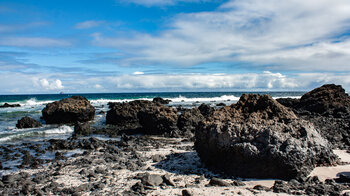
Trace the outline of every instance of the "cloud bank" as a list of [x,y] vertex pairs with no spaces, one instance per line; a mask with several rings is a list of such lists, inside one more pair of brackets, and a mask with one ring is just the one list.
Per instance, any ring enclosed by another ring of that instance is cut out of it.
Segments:
[[163,31],[156,35],[140,33],[130,38],[120,37],[106,37],[100,34],[95,34],[93,43],[98,46],[115,48],[124,51],[127,57],[120,60],[120,64],[130,65],[137,64],[167,64],[185,66],[191,66],[211,62],[247,62],[262,69],[266,69],[279,71],[288,70],[321,71],[350,71],[350,67],[347,63],[350,59],[350,39],[345,33],[350,30],[350,4],[348,0],[336,0],[332,1],[324,0],[293,0],[289,1],[269,0],[264,1],[256,0],[233,0],[224,4],[215,11],[186,14],[181,14],[174,18],[168,29]]

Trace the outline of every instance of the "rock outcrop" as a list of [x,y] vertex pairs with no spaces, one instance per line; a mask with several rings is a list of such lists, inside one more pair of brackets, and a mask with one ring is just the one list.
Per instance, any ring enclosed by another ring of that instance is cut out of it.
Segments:
[[177,130],[177,112],[175,108],[165,106],[157,102],[154,102],[142,100],[138,100],[134,101],[121,103],[116,103],[110,104],[111,109],[107,113],[106,119],[106,123],[109,124],[117,125],[119,129],[123,131],[128,130],[136,130],[139,132],[146,134],[158,134],[169,133]]
[[331,142],[334,148],[350,149],[350,97],[346,94],[344,89],[339,85],[327,84],[313,90],[307,93],[300,98],[302,99],[278,99],[277,101],[286,106],[292,108],[299,117],[309,121],[313,123],[318,130],[320,131],[321,135]]
[[0,108],[8,108],[17,107],[21,107],[21,105],[19,104],[11,104],[5,103],[2,105],[0,105]]
[[172,101],[171,100],[160,98],[162,97],[155,97],[154,99],[153,97],[153,102],[156,103],[164,104],[168,104]]
[[34,119],[30,117],[26,116],[27,117],[24,117],[19,120],[18,121],[16,125],[17,128],[19,129],[28,128],[32,128],[41,127],[42,125],[41,123]]
[[89,121],[94,119],[95,111],[95,109],[86,98],[79,96],[72,96],[74,97],[64,99],[47,104],[46,106],[42,111],[43,118],[46,122],[48,124],[60,124],[80,122],[84,122]]
[[337,157],[333,153],[328,143],[319,133],[312,124],[304,120],[298,118],[291,109],[286,108],[273,99],[268,95],[248,95],[246,94],[241,96],[240,100],[235,104],[227,106],[213,112],[211,116],[197,128],[195,138],[196,136],[195,148],[203,162],[209,167],[215,170],[224,172],[224,174],[242,177],[291,179],[307,176],[316,165],[329,165],[337,162]]

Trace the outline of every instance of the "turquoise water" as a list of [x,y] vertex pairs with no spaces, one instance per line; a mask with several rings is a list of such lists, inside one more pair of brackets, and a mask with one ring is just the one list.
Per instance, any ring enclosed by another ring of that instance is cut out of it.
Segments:
[[[214,106],[218,103],[223,103],[229,105],[238,101],[240,96],[244,93],[250,93],[248,92],[175,92],[173,93],[115,93],[93,94],[52,94],[30,95],[0,95],[0,106],[5,103],[16,104],[21,104],[21,107],[11,108],[0,108],[0,143],[8,143],[22,141],[30,139],[39,139],[55,137],[67,137],[73,132],[73,128],[69,126],[45,125],[45,122],[41,118],[41,111],[47,103],[70,97],[74,95],[78,95],[86,97],[96,109],[96,114],[94,122],[91,123],[96,126],[103,126],[105,123],[105,114],[99,114],[100,111],[108,112],[108,102],[120,102],[140,99],[147,100],[151,100],[155,97],[160,97],[171,100],[170,106],[175,106],[192,107],[200,105],[202,103],[210,104]],[[15,126],[18,120],[25,116],[29,116],[41,122],[45,126],[41,128],[27,129],[16,129]],[[286,97],[298,98],[305,93],[303,92],[253,92],[260,94],[270,94],[273,98]]]

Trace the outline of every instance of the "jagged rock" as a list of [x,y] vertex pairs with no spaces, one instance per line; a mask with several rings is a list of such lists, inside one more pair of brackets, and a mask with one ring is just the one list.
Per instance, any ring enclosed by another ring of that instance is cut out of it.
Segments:
[[86,98],[79,96],[72,96],[74,97],[64,99],[47,104],[45,108],[42,110],[43,118],[48,124],[55,124],[74,123],[78,121],[80,122],[84,122],[89,121],[94,119],[95,111],[95,109]]
[[154,99],[153,97],[153,102],[156,103],[164,104],[168,104],[172,101],[171,100],[160,98],[162,97],[155,97]]
[[137,129],[143,133],[148,134],[161,134],[172,131],[177,130],[177,113],[176,109],[162,105],[162,104],[141,100],[137,100],[126,103],[121,103],[109,104],[114,106],[107,112],[106,120],[107,124],[111,124],[116,125],[122,130],[135,130]]
[[0,108],[7,108],[12,107],[10,108],[15,107],[21,107],[21,105],[19,104],[11,104],[5,103],[2,105],[0,105]]
[[192,108],[194,109],[184,111],[179,117],[178,120],[177,125],[179,129],[183,132],[189,131],[190,132],[194,132],[196,128],[200,122],[204,121],[205,118],[204,117],[201,113],[198,108]]
[[82,123],[78,122],[77,121],[74,127],[74,130],[73,135],[78,136],[87,136],[91,134],[90,124],[87,122]]
[[326,138],[333,146],[334,148],[349,149],[350,147],[350,97],[346,94],[344,89],[340,85],[328,84],[329,85],[324,85],[309,92],[302,96],[301,99],[278,99],[278,102],[288,107],[292,108],[299,117],[312,122],[315,126],[320,132],[322,136]]
[[272,188],[273,192],[278,193],[286,193],[296,195],[333,195],[331,196],[341,195],[342,191],[346,189],[347,187],[341,184],[338,184],[333,181],[326,180],[326,182],[324,183],[320,181],[317,177],[310,177],[303,181],[299,182],[295,180],[292,180],[288,182],[280,181],[277,180]]
[[308,111],[317,113],[322,114],[333,114],[339,112],[343,112],[345,109],[350,107],[350,97],[346,94],[344,89],[339,85],[331,84],[327,84],[313,90],[307,93],[302,96],[299,103],[297,107]]
[[24,117],[19,120],[18,121],[16,125],[16,127],[20,129],[25,128],[32,128],[41,127],[42,125],[41,123],[34,119],[30,117],[26,116],[27,117]]
[[307,176],[316,165],[323,165],[332,164],[337,161],[337,157],[333,153],[327,141],[321,137],[321,136],[311,123],[298,118],[291,110],[283,106],[273,99],[268,95],[248,95],[244,94],[237,103],[223,108],[213,112],[212,117],[200,125],[196,131],[196,137],[195,148],[203,162],[209,167],[215,170],[222,171],[229,175],[244,177],[261,178],[272,178],[289,179]]
[[210,105],[205,104],[201,104],[198,108],[201,114],[206,117],[207,116],[212,114],[215,110],[214,108],[209,106]]

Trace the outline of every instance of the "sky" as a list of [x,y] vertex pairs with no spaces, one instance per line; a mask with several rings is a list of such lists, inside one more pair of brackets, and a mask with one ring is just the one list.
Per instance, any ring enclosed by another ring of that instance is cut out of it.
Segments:
[[341,84],[346,90],[350,90],[350,0],[263,0],[95,0],[0,0],[0,94],[27,94],[64,92],[69,93],[137,92],[228,91],[307,91],[327,83]]

